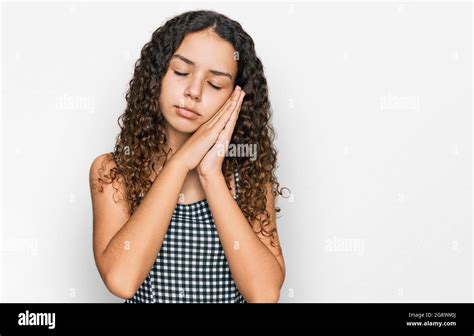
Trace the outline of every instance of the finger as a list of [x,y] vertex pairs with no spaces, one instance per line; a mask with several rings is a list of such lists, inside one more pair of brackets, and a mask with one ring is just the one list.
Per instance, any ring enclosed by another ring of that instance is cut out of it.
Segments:
[[214,124],[215,127],[220,130],[224,128],[226,124],[229,120],[233,114],[234,111],[239,108],[244,94],[241,92],[243,92],[242,90],[228,108]]
[[223,129],[230,118],[237,105],[237,102],[234,101],[227,109],[218,120],[215,121],[212,127],[212,128],[217,130],[219,131]]
[[219,112],[218,114],[217,112],[210,124],[211,127],[227,113],[229,109],[233,110],[233,107],[238,99],[240,90],[236,90],[236,92],[230,98]]
[[213,115],[210,120],[207,121],[208,124],[212,127],[212,126],[216,120],[218,120],[227,109],[238,97],[239,93],[242,89],[238,86],[236,86],[236,87],[231,95],[224,104],[218,111],[218,112]]
[[235,124],[238,118],[243,100],[244,96],[245,96],[245,92],[242,91],[240,95],[236,105],[230,117],[227,122],[225,127],[228,129],[232,124],[236,125]]
[[219,134],[219,135],[216,140],[215,145],[220,146],[222,146],[223,152],[226,153],[228,149],[229,144],[228,135],[225,129],[223,129]]
[[210,124],[211,127],[215,126],[220,120],[220,128],[223,128],[224,125],[222,123],[221,119],[224,119],[224,123],[227,121],[230,116],[230,115],[238,101],[240,94],[241,90],[239,86],[238,88],[234,95],[230,99],[228,104],[225,104],[225,108],[217,114],[213,120]]
[[241,95],[240,95],[238,103],[232,114],[226,124],[224,128],[225,129],[228,136],[228,138],[229,142],[239,116],[240,111],[244,96],[245,96],[245,92],[242,91]]
[[238,117],[243,99],[246,93],[242,90],[239,95],[235,108],[232,109],[232,113],[225,124],[223,129],[220,132],[215,143],[224,146],[224,150],[226,153],[227,148],[230,143],[231,139]]

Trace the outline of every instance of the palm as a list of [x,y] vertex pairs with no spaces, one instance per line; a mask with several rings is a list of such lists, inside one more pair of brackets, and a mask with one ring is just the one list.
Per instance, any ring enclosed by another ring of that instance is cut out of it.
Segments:
[[221,131],[216,141],[203,158],[199,164],[197,168],[199,175],[203,177],[210,176],[217,174],[222,174],[222,164],[236,124],[240,111],[241,104],[245,94],[243,91],[240,96],[239,103],[235,108],[224,127]]

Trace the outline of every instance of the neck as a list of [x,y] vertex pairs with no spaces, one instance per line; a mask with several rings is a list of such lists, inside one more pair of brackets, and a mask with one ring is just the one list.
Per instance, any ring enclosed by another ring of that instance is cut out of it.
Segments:
[[[192,135],[192,133],[186,133],[180,132],[175,129],[168,124],[166,124],[167,146],[172,149],[171,153],[170,154],[171,156],[175,154],[181,147]],[[198,177],[196,169],[192,170],[188,172],[188,177],[194,178]]]
[[172,149],[172,154],[176,153],[187,140],[191,137],[192,133],[186,133],[180,132],[173,128],[169,125],[166,125],[167,146]]
[[[165,121],[164,125],[167,140],[164,150],[168,152],[167,159],[168,161],[181,147],[192,135],[192,133],[184,133],[178,131],[172,127]],[[164,161],[162,155],[158,156],[158,152],[152,153],[153,159],[152,157],[152,162],[157,165],[158,170],[161,171],[162,166]],[[197,174],[194,169],[187,174],[190,175]]]

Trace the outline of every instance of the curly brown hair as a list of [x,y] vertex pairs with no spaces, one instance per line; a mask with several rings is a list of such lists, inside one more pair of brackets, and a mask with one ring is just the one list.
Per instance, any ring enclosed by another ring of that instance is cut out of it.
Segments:
[[[270,121],[271,115],[271,106],[269,101],[267,82],[264,75],[263,66],[256,54],[253,40],[243,29],[239,23],[213,11],[189,11],[170,19],[153,33],[151,40],[142,47],[140,58],[135,63],[134,74],[125,97],[127,103],[125,111],[117,120],[121,130],[117,138],[114,150],[107,158],[115,161],[115,165],[107,173],[103,167],[100,172],[99,183],[112,183],[120,177],[125,186],[130,214],[133,213],[152,184],[150,178],[152,171],[157,175],[155,163],[161,160],[163,167],[166,163],[170,149],[168,148],[163,116],[159,107],[159,100],[161,89],[161,81],[168,68],[170,59],[184,38],[188,33],[211,29],[226,41],[230,42],[238,53],[238,67],[235,85],[239,85],[246,93],[230,144],[257,144],[258,156],[252,159],[248,157],[225,157],[222,169],[229,191],[233,169],[237,169],[239,174],[239,207],[255,232],[271,238],[271,245],[282,251],[275,238],[276,226],[269,228],[271,215],[266,209],[267,199],[267,185],[271,185],[271,192],[275,198],[283,193],[274,172],[277,166],[277,152],[273,145],[275,134]],[[280,212],[280,208],[275,206],[275,213]],[[259,223],[256,231],[254,223]],[[119,189],[114,186],[115,192]]]

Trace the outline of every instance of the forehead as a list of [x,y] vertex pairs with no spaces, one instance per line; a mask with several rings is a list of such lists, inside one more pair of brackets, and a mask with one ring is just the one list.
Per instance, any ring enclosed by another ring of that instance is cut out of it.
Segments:
[[237,70],[237,62],[234,58],[235,49],[229,42],[223,39],[211,30],[205,30],[198,32],[188,33],[183,40],[181,44],[175,52],[193,61],[196,67],[201,67],[209,70],[210,69],[229,72],[234,74]]

